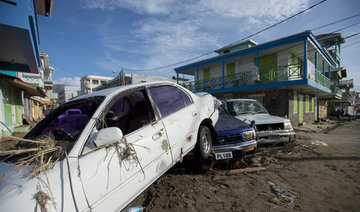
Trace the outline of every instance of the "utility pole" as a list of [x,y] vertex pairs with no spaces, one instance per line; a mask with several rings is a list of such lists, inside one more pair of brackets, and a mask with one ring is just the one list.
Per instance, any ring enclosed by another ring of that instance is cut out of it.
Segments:
[[124,68],[122,68],[121,75],[121,85],[125,85],[125,77]]

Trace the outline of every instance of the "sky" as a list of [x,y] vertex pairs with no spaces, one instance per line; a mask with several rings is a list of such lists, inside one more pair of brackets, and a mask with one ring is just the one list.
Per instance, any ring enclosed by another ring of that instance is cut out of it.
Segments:
[[[213,53],[192,61],[160,69],[156,68],[180,62],[215,50],[244,38],[303,10],[321,1],[320,0],[180,0],[54,0],[54,8],[50,17],[38,16],[40,39],[40,51],[49,54],[50,64],[54,68],[53,77],[54,83],[64,83],[68,85],[80,85],[79,79],[85,75],[97,75],[115,77],[123,67],[127,73],[132,73],[165,77],[176,76],[174,68],[193,62],[218,55]],[[310,10],[251,38],[259,44],[308,30],[360,13],[360,0],[328,0]],[[354,79],[354,89],[360,92],[360,68],[358,67],[360,51],[360,34],[347,39],[341,50],[341,65],[347,69],[347,79]],[[348,20],[313,31],[315,35],[333,32],[337,30],[345,37],[360,32],[360,15]]]

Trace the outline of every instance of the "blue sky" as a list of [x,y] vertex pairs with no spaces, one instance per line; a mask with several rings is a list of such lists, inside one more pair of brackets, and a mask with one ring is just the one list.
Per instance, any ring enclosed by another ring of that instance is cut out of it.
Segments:
[[[50,18],[39,16],[40,46],[40,51],[49,54],[51,64],[54,68],[53,81],[69,84],[78,84],[81,77],[89,74],[107,76],[115,76],[114,71],[119,71],[123,66],[126,73],[132,73],[170,77],[176,74],[172,69],[181,65],[162,69],[147,71],[142,70],[171,64],[212,51],[241,39],[302,10],[320,1],[306,0],[201,0],[54,0],[54,10]],[[258,43],[262,43],[307,30],[360,13],[360,0],[328,0],[311,10],[256,36],[251,38]],[[347,68],[348,78],[355,80],[355,89],[360,92],[360,83],[359,54],[360,43],[350,45],[360,40],[360,34],[346,40],[341,53],[342,61],[341,65]],[[340,31],[344,37],[360,32],[360,15],[352,19],[314,31],[315,35],[325,33],[329,33],[352,24],[356,25]],[[206,57],[215,56],[215,52]]]

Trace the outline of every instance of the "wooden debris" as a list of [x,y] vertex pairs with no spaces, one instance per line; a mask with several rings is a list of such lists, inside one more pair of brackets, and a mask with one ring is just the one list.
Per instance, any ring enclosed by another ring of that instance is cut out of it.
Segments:
[[227,174],[231,174],[246,173],[259,171],[263,171],[267,169],[264,167],[251,167],[249,168],[237,169],[229,170],[227,173]]

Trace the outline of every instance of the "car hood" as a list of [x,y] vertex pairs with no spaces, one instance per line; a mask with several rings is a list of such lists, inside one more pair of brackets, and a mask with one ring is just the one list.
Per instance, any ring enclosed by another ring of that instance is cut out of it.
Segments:
[[15,165],[6,163],[1,161],[0,166],[0,175],[2,179],[0,179],[0,199],[3,199],[6,194],[6,196],[12,193],[14,195],[18,195],[23,189],[23,185],[27,182],[26,171],[22,167],[15,169]]
[[238,115],[235,117],[245,122],[250,124],[252,122],[250,121],[255,121],[255,125],[270,124],[279,123],[283,123],[288,121],[289,120],[281,117],[275,116],[265,113],[261,113],[257,114],[244,114]]
[[242,121],[229,115],[219,115],[219,118],[215,126],[215,130],[216,130],[218,134],[225,131],[229,131],[241,129],[246,129],[251,128],[249,125]]

